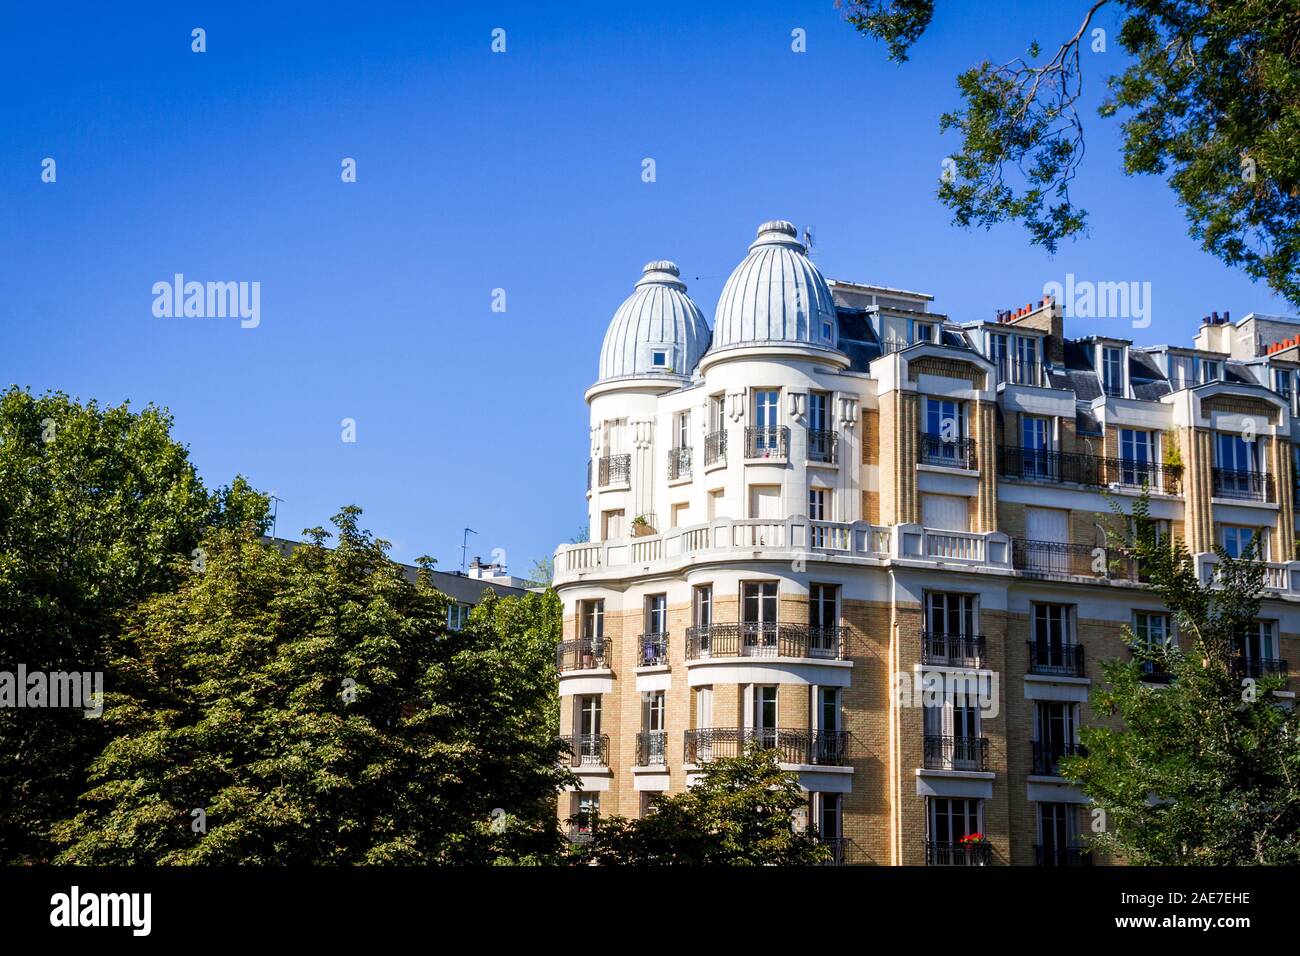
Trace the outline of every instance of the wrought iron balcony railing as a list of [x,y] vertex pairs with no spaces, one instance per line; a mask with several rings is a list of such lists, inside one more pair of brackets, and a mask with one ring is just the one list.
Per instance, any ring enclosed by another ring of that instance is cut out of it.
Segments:
[[727,450],[727,434],[725,430],[721,430],[706,435],[704,442],[704,463],[706,467],[718,463],[725,463]]
[[843,655],[843,628],[839,626],[816,626],[782,623],[724,623],[687,628],[687,660],[724,657],[779,657],[841,659]]
[[923,769],[948,770],[987,771],[988,739],[983,737],[925,735],[923,743]]
[[653,666],[668,664],[669,632],[659,632],[657,633],[647,633],[640,635],[638,643],[638,666]]
[[1088,750],[1080,744],[1072,743],[1033,741],[1033,773],[1038,775],[1059,776],[1059,762],[1062,758],[1074,756],[1086,756]]
[[987,866],[991,864],[992,848],[987,842],[975,843],[926,841],[926,865],[931,866]]
[[588,735],[574,735],[558,738],[568,746],[569,754],[568,763],[570,767],[591,766],[608,766],[609,748],[609,738],[607,734],[592,734]]
[[1010,356],[1000,356],[995,359],[998,381],[1005,383],[1035,386],[1047,386],[1046,366],[1042,362],[1026,360],[1018,360]]
[[670,481],[691,476],[692,472],[691,463],[691,447],[676,447],[669,450],[668,477]]
[[556,659],[557,669],[560,673],[577,670],[604,669],[610,666],[611,649],[609,640],[603,637],[596,637],[564,641],[557,646]]
[[667,731],[649,731],[637,733],[637,755],[636,760],[638,766],[661,766],[666,764]]
[[1092,865],[1092,857],[1089,848],[1076,844],[1048,845],[1035,844],[1036,865],[1043,866],[1085,866]]
[[1097,456],[1026,447],[1004,447],[999,450],[999,470],[1001,475],[1022,480],[1054,483],[1067,482],[1096,487],[1118,486],[1137,489],[1148,487],[1153,491],[1171,494],[1179,494],[1183,467],[1132,459]]
[[1029,648],[1029,671],[1033,674],[1055,676],[1086,677],[1084,648],[1082,644],[1032,640],[1028,642]]
[[628,483],[630,479],[630,454],[619,454],[602,457],[598,461],[598,482],[601,487]]
[[982,666],[986,656],[986,641],[983,635],[966,635],[929,631],[922,631],[922,663],[940,666],[963,667],[977,668]]
[[825,861],[823,865],[833,866],[848,865],[854,861],[856,845],[852,839],[843,837],[835,838],[818,837],[818,843],[831,851],[831,858]]
[[1214,497],[1271,502],[1276,501],[1273,474],[1257,471],[1229,469],[1215,467],[1211,469],[1212,477],[1212,493]]
[[837,463],[837,455],[838,435],[836,431],[814,430],[807,431],[807,455],[809,461],[833,464]]
[[789,427],[781,426],[779,427],[747,427],[745,431],[746,445],[745,453],[747,459],[769,459],[784,460],[788,458],[789,440]]
[[977,452],[975,439],[969,438],[946,438],[941,435],[922,433],[918,439],[918,462],[922,464],[973,470],[977,469]]
[[778,728],[766,729],[740,728],[703,728],[685,731],[684,743],[685,763],[696,764],[715,759],[739,756],[750,746],[777,751],[779,762],[790,764],[839,766],[846,762],[848,735],[843,731],[820,731]]
[[1097,546],[1017,538],[1012,541],[1013,567],[1019,570],[1041,574],[1065,576],[1077,576],[1133,580],[1137,579],[1136,563],[1118,551]]
[[1285,675],[1289,673],[1288,662],[1284,659],[1249,657],[1239,656],[1233,660],[1233,672],[1241,677],[1248,677],[1258,679],[1274,674],[1281,674]]

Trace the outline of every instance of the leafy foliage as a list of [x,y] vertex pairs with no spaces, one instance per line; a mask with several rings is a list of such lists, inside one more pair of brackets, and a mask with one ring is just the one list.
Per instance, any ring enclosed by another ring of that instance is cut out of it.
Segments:
[[[1027,55],[999,64],[986,60],[957,77],[963,108],[941,115],[940,129],[958,132],[963,141],[937,191],[958,225],[988,227],[1003,221],[1023,221],[1033,242],[1054,253],[1060,241],[1083,233],[1088,213],[1073,202],[1069,189],[1084,155],[1083,121],[1078,108],[1083,89],[1083,43],[1093,44],[1094,17],[1106,5],[1123,12],[1118,39],[1131,61],[1122,73],[1107,78],[1108,96],[1099,111],[1104,118],[1123,114],[1125,172],[1165,175],[1188,219],[1190,234],[1209,252],[1300,306],[1300,9],[1293,0],[1240,0],[1234,3],[1097,0],[1084,9],[1079,27],[1042,63],[1038,43],[1029,44]],[[888,43],[891,59],[902,61],[929,24],[934,10],[930,0],[849,0],[845,17],[858,31]]]
[[[1184,544],[1159,540],[1146,494],[1133,507],[1132,532],[1115,534],[1111,542],[1136,560],[1144,578],[1167,607],[1188,647],[1147,648],[1128,630],[1125,636],[1133,650],[1133,660],[1104,662],[1105,684],[1093,694],[1093,712],[1122,720],[1122,727],[1092,727],[1080,731],[1087,754],[1062,760],[1062,773],[1081,786],[1104,816],[1106,827],[1095,843],[1137,864],[1197,865],[1292,864],[1300,862],[1300,718],[1271,692],[1285,686],[1283,677],[1246,678],[1236,666],[1239,642],[1259,613],[1263,570],[1252,549],[1238,560],[1216,548],[1219,572],[1213,588],[1202,583]],[[1173,676],[1167,687],[1143,683],[1144,665],[1162,669]]]
[[653,813],[637,821],[619,817],[598,817],[590,821],[592,838],[574,851],[579,861],[610,865],[806,865],[828,861],[831,853],[807,832],[795,831],[793,813],[807,802],[797,783],[797,774],[781,771],[774,751],[752,747],[739,756],[703,763],[698,781],[684,792],[661,799]]
[[[266,500],[241,479],[213,494],[206,491],[189,460],[187,450],[170,437],[171,416],[152,405],[136,413],[125,404],[113,407],[78,403],[59,391],[36,397],[16,386],[0,394],[0,669],[101,671],[107,667],[122,614],[141,600],[172,587],[179,578],[177,559],[189,560],[205,528],[264,525]],[[86,767],[104,741],[102,724],[71,709],[1,709],[0,717],[0,862],[49,859],[49,825],[69,811],[77,794],[84,789]]]
[[[386,555],[387,545],[358,528],[359,509],[349,507],[337,514],[338,547],[326,549],[323,529],[309,531],[312,542],[287,556],[259,541],[252,529],[219,528],[206,539],[207,570],[187,574],[177,591],[147,601],[134,620],[117,668],[123,682],[107,699],[103,723],[115,734],[93,766],[92,787],[83,797],[84,810],[57,828],[61,862],[81,864],[374,864],[529,862],[554,859],[559,845],[553,806],[558,788],[573,781],[556,759],[553,654],[561,607],[553,594],[488,600],[459,632],[445,629],[447,605],[424,571],[413,584]],[[206,831],[196,825],[195,809],[204,811]]]

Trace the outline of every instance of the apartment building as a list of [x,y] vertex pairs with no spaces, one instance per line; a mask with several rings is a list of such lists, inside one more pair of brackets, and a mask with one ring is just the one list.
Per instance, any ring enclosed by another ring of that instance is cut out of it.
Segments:
[[1265,551],[1267,595],[1256,630],[1238,648],[1242,673],[1287,672],[1300,631],[1300,562],[1296,562],[1293,422],[1300,397],[1300,321],[1272,316],[1208,317],[1190,348],[1138,346],[1122,336],[1066,339],[1061,306],[1046,298],[983,322],[953,322],[923,293],[822,278],[790,222],[766,222],[722,290],[711,329],[670,261],[651,262],[608,326],[596,383],[585,393],[591,417],[587,493],[592,540],[557,549],[555,584],[565,606],[564,638],[557,655],[562,727],[582,786],[560,800],[561,819],[586,808],[633,817],[651,812],[659,796],[682,790],[705,762],[755,743],[773,749],[809,795],[802,819],[845,863],[907,865],[1072,865],[1109,862],[1085,850],[1095,819],[1084,795],[1059,776],[1058,761],[1076,750],[1103,659],[1128,656],[1121,627],[1154,644],[1180,640],[1166,610],[1107,544],[1112,500],[1127,510],[1145,486],[1163,532],[1185,540],[1205,581],[1215,574],[1214,542],[1235,553],[1257,534]]

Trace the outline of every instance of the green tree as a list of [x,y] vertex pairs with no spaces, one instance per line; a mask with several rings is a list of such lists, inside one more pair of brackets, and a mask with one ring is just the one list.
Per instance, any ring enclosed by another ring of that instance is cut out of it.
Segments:
[[[1217,547],[1218,571],[1215,586],[1203,584],[1183,543],[1159,539],[1146,494],[1134,504],[1131,529],[1114,535],[1111,542],[1136,561],[1143,577],[1171,614],[1185,647],[1147,647],[1126,629],[1133,659],[1102,662],[1106,682],[1093,693],[1093,712],[1122,721],[1119,727],[1089,727],[1080,732],[1087,754],[1062,760],[1061,772],[1084,789],[1105,827],[1095,844],[1136,864],[1180,865],[1296,864],[1300,856],[1300,716],[1272,692],[1286,687],[1283,676],[1251,674],[1241,667],[1240,642],[1259,614],[1263,570],[1252,549],[1236,560]],[[1145,667],[1171,675],[1166,687],[1143,682]]]
[[[1020,220],[1034,242],[1054,253],[1060,240],[1083,233],[1088,213],[1071,198],[1070,187],[1084,156],[1084,126],[1079,106],[1084,90],[1084,64],[1109,41],[1097,17],[1108,6],[1121,18],[1117,41],[1129,57],[1125,70],[1107,78],[1108,93],[1098,111],[1104,118],[1121,114],[1125,173],[1165,175],[1188,219],[1190,235],[1208,252],[1300,305],[1300,32],[1300,10],[1294,0],[1165,3],[1160,0],[1086,0],[1080,3],[1077,27],[1045,58],[1037,41],[1029,43],[1026,56],[999,63],[986,60],[956,78],[963,106],[940,117],[940,129],[958,132],[962,141],[938,187],[938,196],[962,227]],[[890,58],[901,63],[932,22],[934,0],[842,0],[845,17],[859,32],[887,43]]]
[[828,861],[832,855],[811,833],[794,828],[795,810],[806,806],[807,798],[798,785],[797,774],[780,770],[774,751],[752,747],[737,757],[712,760],[700,766],[699,779],[684,792],[661,799],[653,813],[635,821],[615,816],[578,821],[590,825],[591,841],[574,845],[575,860],[610,865],[809,865]]
[[338,546],[326,549],[323,529],[308,531],[311,542],[286,557],[248,529],[218,528],[203,542],[208,556],[204,571],[188,570],[178,590],[149,599],[135,616],[117,666],[122,685],[107,697],[103,723],[115,734],[94,764],[82,811],[56,828],[63,864],[383,864],[529,862],[554,859],[560,841],[554,809],[558,789],[573,779],[559,764],[555,728],[547,713],[556,692],[553,659],[558,602],[552,594],[494,600],[475,610],[464,630],[446,630],[447,599],[431,586],[427,558],[415,584],[386,556],[387,545],[358,528],[359,509],[348,507],[335,517]]
[[[105,671],[122,614],[141,600],[172,587],[179,578],[176,559],[198,560],[194,550],[206,528],[251,523],[261,528],[267,502],[241,479],[214,494],[205,490],[183,447],[170,436],[171,419],[166,410],[80,403],[57,391],[38,397],[15,386],[0,394],[0,670],[13,673],[21,663],[31,671]],[[73,709],[0,709],[0,862],[49,859],[49,825],[67,814],[85,785],[85,769],[105,739],[102,723]]]

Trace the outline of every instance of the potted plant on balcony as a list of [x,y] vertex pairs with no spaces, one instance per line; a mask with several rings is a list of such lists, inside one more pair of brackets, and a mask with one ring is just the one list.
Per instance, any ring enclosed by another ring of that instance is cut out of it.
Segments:
[[1165,432],[1163,444],[1163,461],[1164,469],[1174,485],[1180,480],[1183,470],[1183,463],[1179,436],[1176,429],[1170,428]]
[[637,515],[632,522],[632,532],[634,537],[638,537],[650,535],[657,533],[655,528],[651,524],[645,515]]
[[986,859],[985,854],[990,846],[988,838],[980,831],[962,836],[958,842],[958,846],[968,852],[972,861],[978,865],[983,865]]

